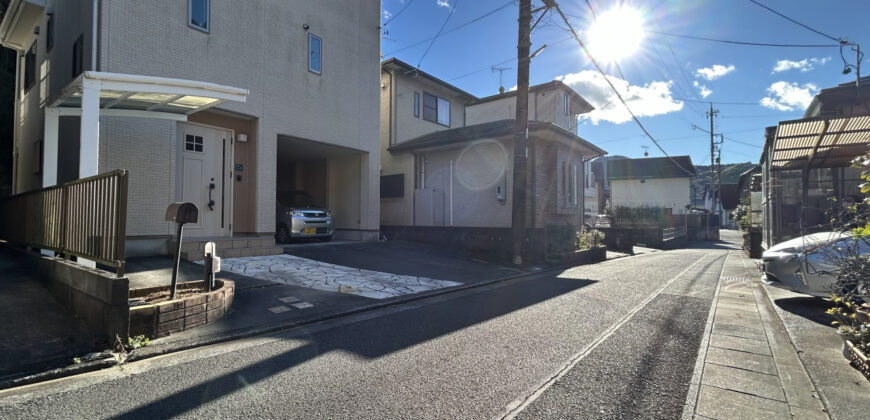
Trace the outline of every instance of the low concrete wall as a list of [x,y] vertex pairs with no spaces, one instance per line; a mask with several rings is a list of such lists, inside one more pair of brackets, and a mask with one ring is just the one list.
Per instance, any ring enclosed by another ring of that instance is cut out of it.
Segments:
[[128,336],[129,314],[128,298],[129,288],[129,281],[127,277],[118,278],[112,273],[101,270],[88,268],[59,258],[47,256],[10,247],[14,251],[33,264],[39,275],[52,295],[75,315],[81,319],[97,334],[104,336],[110,343],[114,341],[116,335],[124,339]]

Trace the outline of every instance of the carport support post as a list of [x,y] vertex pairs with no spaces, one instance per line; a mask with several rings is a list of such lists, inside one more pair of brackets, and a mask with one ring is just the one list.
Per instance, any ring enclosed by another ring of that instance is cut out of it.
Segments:
[[59,118],[60,114],[56,108],[45,107],[44,134],[42,172],[42,187],[48,187],[56,185],[57,181],[59,146]]
[[174,300],[176,295],[177,281],[177,276],[179,268],[180,262],[181,249],[183,237],[183,223],[177,223],[177,242],[172,274],[171,283],[170,300]]

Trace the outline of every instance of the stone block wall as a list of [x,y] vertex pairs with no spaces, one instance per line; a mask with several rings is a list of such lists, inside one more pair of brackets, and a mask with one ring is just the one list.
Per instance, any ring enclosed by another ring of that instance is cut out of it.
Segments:
[[[233,281],[222,279],[216,281],[217,289],[211,292],[180,299],[147,305],[130,307],[130,336],[144,335],[150,338],[158,338],[200,326],[220,320],[225,316],[233,301],[235,288]],[[129,293],[131,298],[141,297],[157,291],[166,290],[166,286],[133,290]],[[179,290],[183,288],[200,288],[205,286],[203,281],[182,283],[178,286]]]

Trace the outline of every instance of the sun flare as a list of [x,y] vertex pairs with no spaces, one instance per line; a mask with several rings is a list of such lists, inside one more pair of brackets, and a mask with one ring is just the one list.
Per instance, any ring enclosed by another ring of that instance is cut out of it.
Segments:
[[639,47],[644,37],[643,22],[640,12],[636,9],[622,5],[609,10],[599,15],[588,31],[589,46],[591,54],[598,60],[609,62],[618,61],[634,53]]

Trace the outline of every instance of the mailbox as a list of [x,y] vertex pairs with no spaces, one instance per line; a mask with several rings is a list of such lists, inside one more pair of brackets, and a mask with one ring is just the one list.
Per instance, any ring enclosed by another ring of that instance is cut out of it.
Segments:
[[198,209],[194,204],[187,202],[174,202],[167,208],[165,220],[178,223],[179,224],[196,223],[198,219]]

